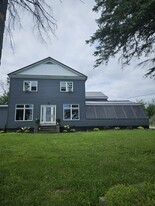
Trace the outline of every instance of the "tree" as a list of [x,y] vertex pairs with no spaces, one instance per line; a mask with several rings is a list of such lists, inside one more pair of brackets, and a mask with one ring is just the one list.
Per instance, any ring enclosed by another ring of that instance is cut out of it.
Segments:
[[4,34],[4,30],[6,30],[10,37],[11,42],[12,40],[12,30],[14,30],[17,22],[21,27],[21,19],[19,11],[23,9],[25,11],[30,15],[32,16],[34,23],[34,27],[36,27],[38,32],[39,32],[40,38],[41,36],[44,40],[43,36],[44,32],[47,36],[49,31],[53,33],[51,34],[54,34],[56,25],[55,20],[52,15],[52,10],[50,6],[46,2],[46,0],[1,0],[0,3],[0,63],[1,61],[2,51]]
[[104,62],[108,63],[109,59],[117,54],[121,52],[120,60],[121,60],[123,66],[128,64],[135,58],[140,58],[143,54],[147,59],[138,65],[146,64],[150,67],[145,76],[151,75],[155,77],[155,56],[151,57],[155,51],[155,0],[95,0],[96,4],[92,10],[96,12],[100,12],[100,18],[96,20],[98,28],[91,38],[86,42],[91,44],[95,44],[96,48],[94,54],[97,58],[95,64],[95,68]]
[[151,104],[150,102],[146,108],[146,111],[149,118],[150,119],[154,114],[155,116],[155,102],[152,102]]
[[0,105],[4,105],[8,104],[8,100],[9,88],[9,78],[7,78],[7,80],[5,82],[1,80],[0,81],[0,87],[3,93],[0,97]]

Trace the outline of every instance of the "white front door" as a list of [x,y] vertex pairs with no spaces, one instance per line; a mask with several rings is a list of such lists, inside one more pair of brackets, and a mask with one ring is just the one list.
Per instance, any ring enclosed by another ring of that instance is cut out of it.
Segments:
[[50,125],[52,124],[56,124],[56,105],[41,105],[41,109],[40,120],[40,124]]

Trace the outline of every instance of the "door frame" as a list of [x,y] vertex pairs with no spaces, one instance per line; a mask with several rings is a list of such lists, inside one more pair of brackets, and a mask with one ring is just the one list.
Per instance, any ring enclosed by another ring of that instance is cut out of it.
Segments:
[[[40,108],[40,125],[56,125],[56,105],[41,105]],[[51,121],[46,121],[46,108],[49,107],[51,108]],[[53,119],[52,117],[53,115]]]

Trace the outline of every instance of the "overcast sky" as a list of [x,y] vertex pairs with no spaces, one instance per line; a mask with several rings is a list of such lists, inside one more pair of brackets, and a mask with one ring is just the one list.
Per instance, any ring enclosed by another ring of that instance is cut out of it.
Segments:
[[109,97],[109,100],[113,100],[128,99],[134,101],[142,99],[149,102],[151,99],[155,99],[155,80],[148,78],[143,78],[146,70],[141,68],[136,67],[136,62],[129,66],[127,66],[122,70],[117,58],[111,60],[107,66],[103,65],[93,70],[94,60],[95,60],[93,56],[94,46],[91,47],[85,43],[95,31],[97,28],[95,21],[98,15],[91,11],[94,4],[95,4],[94,0],[82,0],[86,3],[83,3],[79,0],[64,0],[61,2],[58,0],[53,1],[49,0],[48,2],[50,3],[53,9],[53,14],[57,22],[56,37],[51,35],[51,40],[47,40],[47,44],[43,44],[35,32],[32,28],[31,18],[27,15],[22,14],[23,30],[16,29],[14,33],[14,51],[10,47],[9,41],[6,37],[4,40],[3,49],[2,63],[0,67],[0,80],[6,79],[8,73],[50,56],[55,59],[67,65],[88,76],[88,79],[86,83],[86,91],[100,91]]

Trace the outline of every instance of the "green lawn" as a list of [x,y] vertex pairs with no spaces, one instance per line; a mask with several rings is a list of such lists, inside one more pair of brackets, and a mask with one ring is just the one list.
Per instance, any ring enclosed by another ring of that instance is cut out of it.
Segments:
[[99,196],[103,196],[108,189],[117,184],[135,184],[143,182],[155,182],[155,130],[122,130],[117,131],[82,132],[75,133],[59,134],[24,134],[8,133],[0,134],[0,205],[3,206],[85,206],[89,205],[93,206],[98,205],[98,200]]

